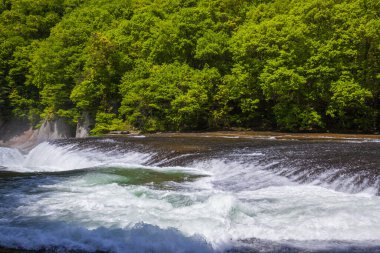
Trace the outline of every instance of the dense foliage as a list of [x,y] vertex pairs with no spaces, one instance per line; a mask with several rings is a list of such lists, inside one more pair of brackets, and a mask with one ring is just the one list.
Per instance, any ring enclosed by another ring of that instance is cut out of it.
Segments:
[[2,0],[0,7],[0,119],[18,117],[27,118],[35,125],[42,120],[63,117],[73,122],[78,121],[84,112],[96,119],[95,134],[112,129],[134,128],[147,131],[215,129],[233,127],[248,127],[264,129],[279,129],[292,131],[318,129],[376,131],[380,124],[380,0],[152,0]]

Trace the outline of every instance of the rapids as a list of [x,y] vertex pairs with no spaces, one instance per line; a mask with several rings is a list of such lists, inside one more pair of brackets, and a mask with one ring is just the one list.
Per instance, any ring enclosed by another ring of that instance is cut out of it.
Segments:
[[188,137],[174,137],[168,138],[139,136],[142,138],[124,137],[63,140],[42,143],[26,153],[10,148],[0,147],[0,247],[47,252],[380,252],[380,143],[375,141],[290,140]]

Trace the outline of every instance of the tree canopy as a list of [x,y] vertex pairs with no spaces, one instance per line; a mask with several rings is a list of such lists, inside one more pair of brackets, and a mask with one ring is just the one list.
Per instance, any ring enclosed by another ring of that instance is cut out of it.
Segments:
[[42,120],[62,117],[74,123],[79,120],[83,112],[89,113],[97,121],[92,133],[96,134],[115,129],[134,128],[146,131],[168,131],[219,129],[237,127],[294,131],[307,130],[332,130],[377,131],[380,126],[380,0],[173,0],[3,0],[0,4],[0,119],[6,120],[13,117],[26,118],[34,125]]

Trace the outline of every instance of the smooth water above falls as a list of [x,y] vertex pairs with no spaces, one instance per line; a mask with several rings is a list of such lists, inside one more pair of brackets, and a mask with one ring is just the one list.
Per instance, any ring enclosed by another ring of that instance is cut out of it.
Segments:
[[179,137],[164,138],[158,137],[130,138],[96,138],[58,141],[40,144],[26,154],[14,149],[0,147],[0,247],[61,252],[276,252],[380,252],[380,143],[372,141],[311,141],[256,139],[199,138]]

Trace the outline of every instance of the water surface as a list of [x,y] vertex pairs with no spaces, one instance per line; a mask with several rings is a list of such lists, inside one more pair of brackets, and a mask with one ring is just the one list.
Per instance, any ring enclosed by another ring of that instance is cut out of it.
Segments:
[[213,137],[159,137],[89,138],[42,143],[27,153],[8,148],[0,148],[0,247],[51,252],[380,252],[380,143],[373,140],[301,140],[248,139]]

